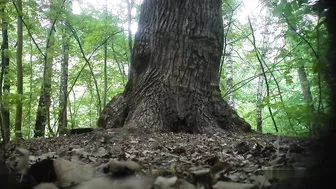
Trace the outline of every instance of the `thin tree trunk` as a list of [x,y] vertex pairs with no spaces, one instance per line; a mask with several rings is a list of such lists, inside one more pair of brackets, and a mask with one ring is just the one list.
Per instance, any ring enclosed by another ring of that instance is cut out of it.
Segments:
[[[58,128],[57,130],[62,133],[66,130],[67,126],[67,116],[68,94],[68,74],[69,54],[69,50],[70,40],[69,36],[71,35],[71,31],[66,25],[67,22],[66,19],[59,22],[61,23],[63,32],[62,37],[62,42],[63,60],[61,64],[61,76],[59,89],[60,91],[59,103],[58,124]],[[65,2],[65,6],[64,10],[70,14],[71,10],[72,1],[71,0],[67,2]]]
[[114,43],[112,42],[111,46],[112,50],[112,53],[114,57],[114,61],[116,61],[120,75],[121,75],[122,79],[123,86],[125,86],[125,80],[126,76],[124,64],[123,62],[119,62],[117,57],[116,54],[117,54],[115,49],[114,47]]
[[[256,108],[256,117],[257,131],[261,133],[262,133],[263,129],[262,124],[262,113],[263,108],[262,104],[264,87],[264,80],[265,78],[261,76],[259,76],[258,79],[257,87]],[[269,29],[269,24],[270,20],[268,18],[267,13],[264,18],[264,26],[262,34],[263,34],[262,44],[261,53],[261,59],[263,59],[263,60],[267,58],[266,56],[268,51],[269,37],[270,34]]]
[[[49,110],[51,102],[50,96],[51,90],[51,84],[52,64],[52,59],[48,58],[47,58],[43,61],[45,62],[44,69],[43,83],[41,87],[41,94],[38,103],[35,126],[35,132],[34,137],[43,137],[45,134],[45,127],[48,122],[48,118]],[[46,56],[48,56],[47,54],[46,52]]]
[[[104,84],[103,101],[103,105],[105,106],[107,102],[107,89],[108,91],[107,86],[107,48],[108,42],[107,40],[104,44]],[[107,26],[107,17],[108,13],[107,9],[108,3],[107,5],[107,0],[105,2],[105,12],[106,16],[105,21],[105,26]]]
[[[73,129],[75,126],[76,122],[75,118],[76,120],[75,114],[76,116],[76,111],[75,102],[73,105],[73,110],[72,112],[71,103],[69,99],[69,107],[68,105],[69,109],[69,111],[71,122],[70,120],[71,124],[71,127],[69,128]],[[74,90],[73,92],[72,90],[73,94],[73,101],[76,102],[76,98]]]
[[48,124],[49,111],[51,102],[51,87],[52,69],[52,65],[53,57],[51,51],[52,53],[52,47],[54,43],[54,32],[55,28],[53,27],[56,25],[52,25],[54,26],[50,29],[50,32],[47,41],[46,50],[44,58],[43,83],[42,81],[41,92],[41,94],[39,99],[36,117],[35,128],[35,132],[34,137],[43,137],[45,134],[45,128],[46,124]]
[[107,102],[107,81],[108,83],[107,78],[107,41],[104,45],[104,86],[103,101],[103,105],[105,106]]
[[[51,22],[51,26],[49,32],[46,43],[46,49],[44,55],[43,82],[42,80],[41,93],[39,99],[37,111],[36,116],[35,128],[35,132],[34,137],[43,137],[45,134],[45,127],[48,123],[48,128],[51,133],[55,136],[55,135],[50,125],[50,115],[51,93],[52,69],[53,56],[55,40],[55,27],[57,20],[58,22],[57,16],[60,15],[62,11],[60,10],[64,8],[65,0],[60,1],[50,1],[50,7],[49,12],[57,12],[56,18],[50,18]],[[58,9],[55,8],[58,7]]]
[[258,79],[257,96],[256,102],[257,101],[256,115],[257,131],[261,133],[262,133],[263,130],[262,125],[262,108],[263,90],[263,84],[264,78],[261,76],[259,76]]
[[135,38],[129,79],[124,93],[116,96],[106,105],[98,120],[98,127],[119,127],[138,128],[141,132],[166,131],[196,133],[216,133],[224,130],[235,132],[250,131],[251,126],[237,115],[222,98],[219,86],[219,69],[223,46],[222,0],[212,0],[202,1],[198,0],[182,1],[150,0],[144,0],[142,4],[138,29]]
[[[15,127],[15,135],[17,139],[23,138],[22,137],[22,128],[21,130],[22,122],[22,106],[23,86],[23,82],[22,63],[22,56],[23,42],[23,38],[22,23],[21,16],[18,16],[17,21],[17,88],[18,98],[16,110]],[[22,14],[22,0],[17,0],[17,7],[20,14]]]
[[133,50],[132,33],[131,29],[132,21],[132,17],[131,13],[133,5],[133,0],[126,0],[127,2],[127,9],[128,13],[127,11],[128,25],[128,40],[129,56],[129,68],[131,64]]
[[226,83],[227,91],[229,91],[228,96],[228,103],[233,110],[235,106],[233,92],[233,80],[232,75],[233,77],[232,68],[233,61],[232,58],[232,46],[228,44],[226,54],[225,56],[227,61],[226,62]]
[[[313,103],[313,100],[310,88],[309,81],[308,81],[304,66],[300,66],[297,71],[298,73],[299,78],[303,97],[306,102],[308,108],[310,112],[311,115],[315,110]],[[308,128],[310,136],[314,138],[317,134],[316,128],[314,128],[315,125],[313,120],[308,120],[307,123]]]
[[2,90],[0,88],[0,95],[2,103],[1,104],[1,112],[2,130],[4,137],[4,141],[7,142],[10,140],[10,113],[8,107],[9,109],[7,102],[9,101],[5,98],[7,98],[10,90],[10,81],[8,75],[9,63],[9,59],[7,54],[8,48],[8,19],[9,19],[7,14],[6,7],[7,1],[1,1],[0,6],[0,11],[2,24],[1,25],[2,31],[2,35],[1,56],[1,74],[0,79]]
[[[266,97],[269,98],[270,96],[270,89],[266,74],[265,70],[265,66],[268,70],[268,66],[265,63],[264,58],[263,60],[264,55],[259,51],[256,45],[256,40],[253,27],[252,26],[250,19],[250,17],[248,17],[248,20],[250,28],[252,32],[252,44],[254,48],[255,53],[259,63],[260,63],[260,67],[263,75],[266,87]],[[276,132],[278,132],[278,127],[273,114],[272,109],[268,103],[267,109],[268,108],[270,115],[271,118]]]
[[31,132],[33,129],[31,125],[32,125],[32,110],[33,96],[32,98],[33,92],[33,76],[34,72],[33,67],[33,46],[31,38],[30,41],[30,57],[29,61],[30,69],[29,86],[29,99],[28,108],[28,116],[27,125],[29,125],[29,129],[28,136],[29,138],[32,137]]
[[68,74],[69,54],[69,39],[70,33],[69,29],[65,26],[65,23],[63,23],[64,31],[62,38],[63,59],[61,67],[61,73],[60,90],[59,109],[60,107],[59,114],[59,126],[58,128],[60,132],[64,131],[67,127],[67,110],[68,94],[67,96],[68,90]]

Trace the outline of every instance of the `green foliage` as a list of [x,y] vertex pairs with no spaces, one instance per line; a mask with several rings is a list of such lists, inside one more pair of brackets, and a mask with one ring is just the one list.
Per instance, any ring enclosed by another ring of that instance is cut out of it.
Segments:
[[[263,124],[263,131],[267,133],[271,133],[275,132],[274,125],[270,117],[273,116],[280,132],[286,135],[293,135],[306,136],[309,132],[308,130],[310,121],[321,122],[327,114],[327,107],[330,105],[327,84],[323,74],[327,72],[326,62],[327,42],[328,38],[325,26],[321,23],[323,19],[318,12],[313,12],[312,4],[307,1],[300,1],[274,0],[272,1],[260,1],[257,10],[253,10],[249,15],[253,30],[250,28],[248,23],[241,19],[236,20],[233,27],[229,30],[226,41],[236,41],[232,47],[235,52],[232,56],[234,62],[233,69],[234,96],[237,112],[256,129],[256,115],[257,101],[256,103],[258,74],[263,74],[259,63],[261,61],[265,71],[265,76],[268,82],[269,97],[265,94],[267,90],[264,82],[262,106]],[[302,94],[301,83],[305,83],[309,86],[313,100],[309,105]],[[298,68],[303,66],[307,75],[307,82],[300,82],[297,72]],[[225,78],[225,72],[223,69],[221,77],[221,88],[224,96],[226,95]],[[257,49],[253,47],[252,31],[256,37],[255,45]],[[258,52],[260,60],[255,56]],[[243,6],[242,4],[241,10],[246,11]],[[270,116],[269,108],[273,111]],[[235,14],[239,14],[238,10]]]
[[[268,81],[269,95],[267,96],[265,82],[262,92],[262,100],[263,126],[264,132],[276,132],[271,118],[273,115],[281,134],[304,136],[308,134],[308,120],[320,121],[325,119],[330,102],[328,90],[323,73],[327,71],[326,57],[328,37],[323,21],[322,13],[313,12],[312,4],[305,0],[279,0],[255,1],[260,6],[244,8],[244,4],[251,0],[238,1],[234,0],[224,0],[223,9],[225,43],[232,47],[231,57],[233,61],[233,95],[238,113],[256,129],[256,108],[257,84],[259,76]],[[33,136],[37,105],[43,79],[43,62],[47,39],[50,33],[51,24],[55,21],[55,39],[49,55],[53,57],[53,69],[51,85],[50,127],[56,132],[58,124],[60,94],[59,89],[61,73],[61,63],[63,59],[62,39],[67,29],[71,29],[68,37],[69,49],[68,113],[68,127],[95,127],[99,112],[103,105],[98,102],[103,100],[104,88],[104,43],[107,43],[107,75],[108,87],[106,94],[108,100],[118,93],[122,92],[127,81],[127,68],[129,63],[128,40],[126,29],[127,19],[126,4],[122,3],[106,12],[105,6],[94,6],[94,2],[83,1],[83,8],[79,14],[73,14],[70,8],[64,9],[61,1],[24,1],[22,16],[24,23],[23,50],[24,54],[23,67],[24,94],[20,97],[16,93],[16,29],[17,11],[12,3],[7,4],[6,9],[6,19],[8,19],[9,43],[10,48],[5,51],[5,56],[10,58],[10,63],[8,79],[11,85],[11,91],[3,97],[2,101],[10,104],[12,130],[14,123],[16,105],[21,98],[23,106],[23,137],[28,138]],[[301,85],[297,72],[298,68],[304,66],[307,76],[307,83],[310,88],[313,99],[310,105],[303,99]],[[221,66],[220,87],[224,98],[228,100],[227,87],[225,81],[225,66]],[[140,3],[135,1],[134,7],[136,14],[131,17],[135,23],[139,19]],[[253,46],[252,31],[256,36],[256,40]],[[247,15],[250,19],[253,31],[248,23]],[[264,68],[265,76],[261,69],[261,63]],[[99,85],[95,85],[94,78]],[[47,131],[48,137],[52,133]],[[99,100],[97,93],[101,94]],[[268,108],[272,110],[271,116]],[[310,106],[314,107],[313,111]]]
[[[3,96],[2,101],[9,104],[11,115],[11,121],[12,137],[14,137],[14,132],[15,108],[20,98],[23,105],[22,130],[24,138],[29,138],[33,136],[38,100],[41,93],[41,87],[43,79],[44,54],[46,49],[47,41],[52,23],[55,23],[55,34],[53,45],[48,53],[48,57],[53,57],[53,69],[51,85],[51,92],[50,125],[54,133],[57,129],[59,112],[59,92],[61,72],[60,66],[63,59],[62,41],[62,37],[65,33],[65,28],[71,27],[73,31],[68,38],[69,42],[69,55],[70,59],[69,63],[68,80],[69,101],[68,106],[68,123],[69,127],[96,127],[96,122],[99,111],[104,106],[98,103],[97,88],[102,102],[104,90],[104,77],[103,73],[104,67],[104,55],[103,44],[107,42],[107,80],[108,82],[106,94],[108,100],[117,94],[123,91],[126,78],[124,74],[129,61],[127,41],[128,39],[124,32],[122,15],[115,15],[111,9],[107,13],[105,8],[89,6],[83,9],[80,14],[76,15],[71,12],[71,7],[65,9],[61,1],[40,1],[23,1],[23,11],[21,15],[24,22],[23,49],[23,90],[24,92],[22,96],[18,96],[16,92],[16,50],[15,46],[16,36],[16,23],[18,14],[15,7],[12,3],[8,3],[6,7],[6,17],[9,23],[8,28],[9,36],[10,40],[9,49],[5,51],[5,56],[10,58],[9,76],[5,78],[10,81],[11,87],[10,93]],[[135,8],[139,14],[140,5],[135,3]],[[88,60],[93,72],[89,68],[84,56]],[[94,85],[93,76],[97,80],[98,86]],[[47,136],[51,136],[52,133],[46,129]],[[83,53],[81,52],[79,44],[83,48]],[[78,41],[74,39],[77,34]],[[139,18],[137,13],[134,18]]]

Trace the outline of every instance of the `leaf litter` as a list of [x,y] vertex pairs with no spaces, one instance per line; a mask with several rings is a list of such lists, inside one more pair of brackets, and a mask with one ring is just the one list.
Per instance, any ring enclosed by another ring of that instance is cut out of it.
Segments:
[[[23,141],[15,141],[8,144],[6,150],[9,164],[12,168],[18,165],[28,167],[15,159],[16,149],[25,149],[30,152],[29,159],[29,165],[48,159],[54,159],[67,162],[60,166],[71,167],[70,162],[82,165],[76,172],[89,171],[91,166],[97,169],[105,169],[108,162],[115,160],[129,162],[136,162],[133,166],[141,165],[141,175],[150,175],[155,178],[153,182],[148,182],[155,188],[212,188],[216,189],[235,188],[270,188],[283,179],[302,178],[311,162],[311,140],[291,137],[280,137],[269,135],[243,135],[233,136],[223,133],[211,135],[201,134],[167,133],[143,133],[139,134],[123,128],[99,130],[89,133],[42,139],[35,139]],[[81,176],[77,178],[78,184],[89,180],[94,176],[90,173],[86,175],[88,179]],[[66,180],[66,176],[57,175],[58,178]],[[68,187],[72,181],[68,182],[62,187]],[[119,167],[127,166],[119,163]],[[68,174],[78,174],[74,172]]]

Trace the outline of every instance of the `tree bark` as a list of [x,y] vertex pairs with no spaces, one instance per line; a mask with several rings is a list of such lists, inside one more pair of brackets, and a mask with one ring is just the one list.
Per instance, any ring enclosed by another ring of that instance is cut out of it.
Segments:
[[[264,80],[265,78],[261,76],[259,76],[258,79],[257,88],[256,107],[256,119],[257,131],[261,133],[262,133],[263,129],[262,123],[263,109],[263,104],[262,104],[264,88]],[[263,37],[262,42],[261,55],[261,59],[265,59],[268,57],[266,56],[268,53],[268,48],[270,45],[269,37],[271,34],[269,28],[270,23],[270,19],[268,19],[268,15],[270,14],[265,14],[264,21],[265,25],[263,27],[263,33],[262,31]]]
[[58,130],[60,133],[65,132],[65,131],[67,127],[67,123],[68,119],[67,119],[68,97],[68,76],[69,54],[70,38],[71,33],[70,29],[66,26],[68,16],[72,15],[71,14],[71,11],[72,1],[69,1],[64,3],[65,7],[64,6],[65,14],[65,19],[60,21],[62,28],[63,32],[62,33],[62,42],[63,60],[61,64],[61,76],[59,90],[60,90],[59,107]]
[[223,46],[222,0],[208,0],[204,1],[194,0],[186,1],[144,0],[141,9],[139,24],[135,39],[130,70],[130,78],[124,92],[114,97],[105,107],[98,121],[98,127],[118,127],[137,128],[142,131],[147,132],[155,131],[162,132],[213,133],[225,130],[233,132],[250,131],[251,126],[238,116],[221,97],[218,74]]
[[39,98],[35,124],[35,130],[34,137],[43,137],[45,134],[45,127],[48,122],[50,105],[51,103],[51,91],[52,69],[52,60],[53,62],[52,48],[54,44],[54,40],[55,20],[51,28],[47,39],[46,46],[46,51],[44,55],[44,59],[43,80],[41,88],[41,93]]
[[107,94],[108,90],[107,83],[107,52],[108,54],[107,49],[108,42],[106,41],[104,45],[104,84],[103,99],[103,105],[105,106],[107,102]]
[[261,133],[262,133],[263,128],[262,125],[262,113],[263,105],[262,107],[263,91],[263,84],[264,78],[261,76],[259,76],[258,79],[257,96],[256,100],[257,104],[256,111],[256,115],[257,131]]
[[51,95],[50,97],[51,89],[51,85],[52,65],[52,58],[49,58],[48,52],[47,54],[46,52],[46,57],[44,61],[45,63],[44,67],[43,82],[41,88],[41,94],[39,98],[35,124],[35,130],[34,137],[43,137],[45,134],[45,127],[48,122],[50,103],[51,105]]
[[[308,108],[311,115],[315,112],[315,108],[314,108],[312,95],[310,89],[309,81],[308,81],[304,66],[300,66],[297,71],[298,73],[299,78],[301,86],[302,94],[303,97],[306,102]],[[314,127],[317,126],[312,119],[310,119],[307,121],[308,131],[309,129],[309,134],[311,137],[315,137],[318,133],[317,128]]]
[[[105,41],[104,46],[104,83],[103,100],[103,105],[105,106],[107,102],[107,89],[108,91],[107,82],[107,53],[108,55],[107,49],[108,45],[108,41],[109,40]],[[108,8],[107,0],[105,0],[105,15],[106,13],[105,22],[105,27],[107,27],[107,17],[108,13],[107,6]]]
[[134,1],[135,0],[126,0],[127,4],[127,16],[128,24],[127,22],[128,26],[128,43],[129,53],[128,51],[129,55],[129,66],[131,63],[131,59],[133,50],[132,33],[131,29],[132,21],[132,17],[131,13]]
[[[21,17],[22,16],[18,15],[17,22],[17,50],[16,54],[17,58],[17,86],[18,100],[16,109],[15,126],[15,135],[17,139],[23,138],[22,137],[22,128],[21,130],[22,122],[22,106],[23,86],[22,58],[23,40],[22,22]],[[20,15],[21,13],[22,15],[22,0],[17,0],[17,4],[16,4]]]
[[0,95],[2,103],[1,104],[1,119],[3,139],[6,142],[10,140],[10,113],[8,107],[7,101],[6,99],[9,93],[10,89],[10,81],[8,75],[9,64],[8,51],[8,28],[8,14],[6,10],[6,7],[7,1],[1,1],[0,6],[0,12],[2,19],[1,18],[2,24],[1,22],[2,35],[1,56],[1,62],[2,66],[1,67],[0,86],[3,89],[0,89]]
[[68,74],[69,54],[69,39],[70,33],[69,29],[65,26],[65,21],[63,21],[63,27],[64,31],[62,38],[63,59],[61,67],[61,76],[60,87],[60,91],[59,108],[60,106],[59,115],[59,126],[58,128],[60,132],[64,131],[67,127],[67,110],[68,94],[67,96],[68,90]]
[[233,92],[233,78],[232,67],[233,63],[232,56],[232,46],[230,45],[228,45],[227,52],[225,56],[227,61],[226,62],[226,86],[228,93],[228,103],[233,110],[235,107]]
[[28,107],[26,107],[26,109],[28,112],[28,117],[26,120],[25,124],[29,125],[28,136],[29,138],[32,137],[31,131],[33,130],[32,117],[33,117],[32,113],[32,109],[33,105],[32,106],[33,98],[33,77],[34,73],[33,64],[33,44],[32,39],[30,39],[29,46],[29,55],[30,53],[29,60],[29,96]]

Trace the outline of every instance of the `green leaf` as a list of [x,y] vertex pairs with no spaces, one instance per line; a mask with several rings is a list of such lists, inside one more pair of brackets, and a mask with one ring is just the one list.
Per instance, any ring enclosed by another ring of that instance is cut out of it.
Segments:
[[12,58],[13,56],[11,55],[13,55],[11,51],[9,49],[5,49],[4,52],[4,56],[7,58]]
[[301,6],[303,4],[309,3],[308,2],[308,0],[298,0],[298,4]]
[[273,0],[273,4],[278,4],[279,0]]
[[280,4],[275,7],[273,11],[273,14],[278,17],[280,17],[283,11],[284,6],[282,6],[284,5],[280,3]]
[[293,77],[290,75],[286,75],[285,78],[286,84],[289,85],[293,83]]
[[292,7],[292,5],[290,4],[286,4],[286,5],[283,11],[284,11],[285,16],[287,17],[291,15],[293,10]]
[[291,4],[293,9],[294,9],[294,11],[299,9],[299,6],[297,2],[295,1],[294,0]]

